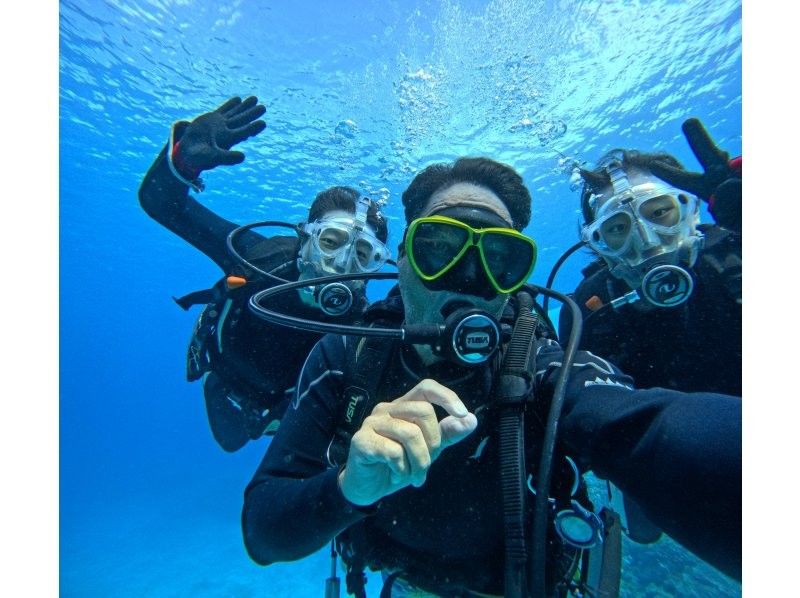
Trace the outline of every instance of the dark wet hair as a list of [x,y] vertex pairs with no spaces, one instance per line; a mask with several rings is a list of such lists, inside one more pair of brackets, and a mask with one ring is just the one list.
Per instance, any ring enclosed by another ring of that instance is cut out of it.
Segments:
[[[312,222],[323,217],[325,213],[336,210],[342,210],[354,214],[356,203],[362,195],[356,189],[345,186],[334,186],[317,194],[309,210],[308,221]],[[370,205],[367,212],[367,222],[375,228],[377,238],[385,243],[388,237],[388,230],[386,220],[376,203],[370,199]]]
[[593,193],[599,193],[605,188],[611,185],[610,177],[606,169],[606,165],[615,160],[619,162],[623,170],[627,173],[634,169],[651,172],[651,164],[656,161],[660,162],[679,169],[684,169],[683,165],[673,156],[664,152],[646,153],[635,150],[614,149],[602,156],[597,162],[598,166],[594,170],[588,171],[581,169],[581,175],[584,181],[581,193],[581,209],[585,225],[592,222],[595,216],[589,201]]
[[511,214],[513,227],[520,231],[526,227],[530,220],[531,212],[531,196],[520,175],[511,166],[483,157],[466,157],[457,159],[454,163],[438,163],[429,166],[416,175],[402,196],[402,202],[405,209],[405,216],[407,224],[419,216],[432,195],[438,191],[446,189],[458,183],[470,183],[490,189],[505,205]]

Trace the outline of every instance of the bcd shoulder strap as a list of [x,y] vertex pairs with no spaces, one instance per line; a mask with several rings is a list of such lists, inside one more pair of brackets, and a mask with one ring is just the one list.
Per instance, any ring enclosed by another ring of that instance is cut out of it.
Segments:
[[[346,462],[350,441],[365,419],[379,401],[378,393],[385,370],[396,344],[396,340],[379,337],[351,337],[345,337],[346,351],[345,369],[343,379],[345,383],[343,402],[346,405],[328,452],[329,463],[334,466],[342,466]],[[370,326],[382,326],[381,321],[373,321]]]

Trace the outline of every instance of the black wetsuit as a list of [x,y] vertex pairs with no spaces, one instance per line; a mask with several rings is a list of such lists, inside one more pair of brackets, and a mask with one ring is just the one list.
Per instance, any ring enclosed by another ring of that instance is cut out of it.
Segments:
[[[390,401],[406,392],[423,378],[430,377],[453,389],[478,418],[478,427],[468,438],[445,450],[433,464],[422,488],[408,487],[381,500],[376,507],[356,508],[346,501],[337,486],[338,467],[328,461],[329,447],[347,407],[343,396],[347,358],[346,344],[359,339],[327,335],[313,350],[301,374],[295,398],[244,496],[243,531],[250,557],[262,564],[298,559],[318,549],[343,530],[366,540],[372,551],[366,562],[390,569],[410,561],[417,571],[415,582],[424,588],[421,569],[439,576],[427,587],[439,590],[440,584],[497,594],[503,592],[503,516],[498,454],[497,409],[483,407],[492,385],[492,365],[467,370],[444,363],[427,369],[412,350],[397,343],[381,378],[379,399]],[[676,539],[730,575],[741,575],[741,486],[740,399],[717,394],[686,394],[661,389],[642,391],[630,390],[631,379],[603,360],[579,351],[574,364],[560,426],[560,450],[641,500],[650,516]],[[541,435],[541,411],[549,403],[562,353],[555,341],[539,341],[535,395],[540,407],[526,417],[527,455],[536,454]],[[554,471],[554,488],[560,484]]]
[[[631,291],[624,282],[612,276],[603,261],[595,262],[584,270],[584,279],[577,288],[573,297],[583,311],[584,321],[581,348],[608,359],[634,378],[638,388],[662,387],[690,392],[705,391],[741,396],[742,336],[741,303],[741,234],[715,226],[702,225],[707,240],[692,270],[695,290],[685,303],[677,307],[637,310],[637,304],[623,306],[617,310],[607,307],[593,314],[584,303],[595,295],[605,304]],[[567,339],[571,326],[571,316],[568,310],[562,310],[559,325],[559,338]]]
[[[177,180],[169,171],[164,148],[145,176],[139,191],[140,203],[148,215],[207,255],[228,275],[244,276],[251,283],[228,292],[222,280],[216,286],[217,295],[198,322],[212,314],[214,319],[204,351],[209,353],[211,375],[204,382],[209,419],[215,437],[226,450],[237,450],[250,438],[260,437],[267,425],[282,414],[305,358],[322,335],[313,332],[291,329],[265,321],[252,313],[247,304],[254,292],[277,284],[245,269],[230,257],[226,244],[227,235],[238,226],[207,209],[188,194],[188,187]],[[274,271],[282,279],[293,281],[299,277],[296,261],[300,241],[295,235],[266,238],[248,230],[238,238],[237,249],[262,271]],[[269,306],[276,311],[304,318],[321,319],[320,311],[301,303],[293,291],[270,300]],[[362,310],[366,300],[360,296],[356,309]],[[271,410],[267,417],[261,417],[266,409]],[[228,396],[239,403],[234,407]],[[202,303],[211,302],[207,297]]]

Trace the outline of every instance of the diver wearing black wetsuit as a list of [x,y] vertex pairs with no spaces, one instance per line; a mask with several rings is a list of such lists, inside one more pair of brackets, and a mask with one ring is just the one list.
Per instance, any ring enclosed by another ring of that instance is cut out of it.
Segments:
[[[705,172],[688,172],[671,154],[646,154],[632,150],[614,150],[602,158],[594,171],[580,171],[585,183],[581,196],[584,241],[598,254],[598,259],[583,270],[584,277],[573,296],[583,312],[584,320],[581,348],[606,357],[635,379],[638,388],[663,387],[691,392],[708,391],[741,396],[742,334],[741,157],[729,160],[728,154],[717,147],[698,119],[687,119],[682,129]],[[667,267],[683,276],[661,278],[666,284],[647,286],[648,275]],[[697,225],[699,204],[696,197],[708,203],[715,225]],[[571,314],[562,309],[559,325],[559,338],[566,339],[571,327]],[[631,294],[632,289],[639,293],[638,301],[613,307],[611,302]],[[654,303],[647,298],[657,296]]]
[[[187,362],[187,375],[190,381],[202,377],[210,426],[217,442],[227,451],[237,451],[248,441],[273,431],[287,404],[306,356],[321,335],[315,332],[288,329],[255,316],[248,307],[249,298],[256,292],[279,284],[234,261],[227,248],[227,236],[239,226],[221,217],[202,205],[189,194],[189,178],[197,178],[198,170],[180,180],[167,159],[168,145],[161,152],[143,179],[139,192],[140,203],[148,215],[210,257],[227,276],[241,277],[248,282],[242,286],[229,288],[224,278],[208,291],[199,291],[176,301],[185,309],[196,304],[206,305],[196,324]],[[265,111],[252,96],[243,102],[234,97],[216,111],[199,116],[193,123],[177,123],[174,130],[183,132],[178,144],[186,153],[202,153],[208,159],[212,146],[221,156],[220,139],[236,133],[235,143],[263,129],[263,121],[251,122]],[[246,230],[236,241],[237,250],[254,266],[287,281],[296,281],[300,276],[297,259],[302,243],[297,235],[266,237]],[[272,299],[269,306],[280,313],[326,321],[350,321],[365,308],[366,300],[363,290],[355,293],[352,308],[340,317],[325,316],[318,307],[301,302],[296,293],[284,293]],[[310,211],[310,221],[333,211],[355,212],[359,194],[349,187],[333,187],[317,195]],[[386,240],[386,224],[372,204],[365,216],[382,240]],[[179,159],[174,151],[173,161],[185,166],[188,158]],[[230,163],[217,156],[216,163]],[[204,168],[213,167],[213,163],[202,163]]]
[[[343,532],[340,553],[348,564],[359,561],[433,592],[462,596],[467,591],[495,594],[526,586],[506,571],[514,556],[506,562],[503,506],[507,477],[500,469],[500,458],[508,462],[498,443],[508,439],[502,396],[525,398],[525,444],[516,443],[525,474],[538,478],[536,459],[563,356],[558,344],[539,334],[535,369],[522,365],[531,385],[510,383],[507,360],[519,371],[518,354],[504,348],[480,365],[466,366],[435,352],[456,339],[438,339],[433,349],[384,338],[325,336],[312,351],[301,373],[295,398],[244,496],[243,532],[249,555],[261,564],[302,558]],[[674,538],[732,576],[741,575],[741,400],[711,393],[686,394],[665,389],[633,390],[631,379],[603,359],[579,351],[573,363],[560,424],[550,492],[557,508],[583,499],[579,485],[564,464],[569,456],[584,472],[589,468],[640,500],[647,514]],[[433,164],[417,175],[403,195],[407,227],[398,263],[400,295],[368,310],[395,309],[395,318],[380,316],[379,326],[437,325],[464,310],[479,310],[516,325],[524,294],[513,295],[526,280],[535,259],[526,249],[522,230],[530,217],[530,196],[519,175],[508,166],[485,158],[462,158],[451,164]],[[551,592],[563,581],[563,566],[576,539],[554,525],[548,526],[547,586]],[[465,347],[480,347],[489,336],[480,329],[464,337]],[[520,501],[527,516],[520,527],[528,530],[533,493],[525,491]],[[341,431],[348,426],[356,432],[349,437]],[[531,588],[543,587],[535,577]]]
[[[318,549],[344,529],[357,524],[356,532],[369,548],[368,565],[405,568],[406,578],[435,590],[445,577],[452,586],[501,595],[503,590],[503,517],[497,439],[497,410],[485,402],[492,385],[491,365],[468,370],[444,363],[426,370],[413,350],[397,345],[380,384],[380,401],[399,397],[424,378],[434,378],[453,390],[478,417],[478,428],[466,439],[444,451],[432,467],[422,488],[409,487],[382,499],[376,507],[360,509],[347,503],[336,484],[339,468],[328,462],[329,448],[347,405],[343,401],[345,358],[344,337],[328,336],[313,350],[303,370],[293,408],[288,409],[262,463],[246,491],[243,522],[246,545],[252,558],[261,564],[298,559]],[[678,541],[731,576],[741,576],[741,441],[741,402],[730,397],[707,393],[685,394],[662,389],[631,391],[631,380],[603,360],[581,351],[575,360],[560,426],[560,440],[565,451],[585,468],[614,483],[640,501],[650,518]],[[539,350],[536,397],[547,403],[562,354],[558,344],[546,340]],[[540,420],[531,418],[533,430],[526,438],[541,438]],[[528,456],[536,455],[537,446],[528,446]],[[712,482],[721,479],[730,481],[729,485]],[[435,561],[435,570],[424,566]],[[553,484],[570,482],[556,479]]]
[[[605,357],[633,376],[638,388],[663,387],[690,392],[705,391],[741,396],[742,332],[741,305],[741,234],[716,226],[700,225],[705,238],[705,245],[691,271],[695,288],[685,303],[674,307],[640,310],[636,304],[595,313],[586,305],[590,298],[597,297],[604,305],[632,290],[625,282],[613,276],[602,260],[594,262],[584,270],[584,279],[575,290],[573,298],[581,308],[584,320],[581,348]],[[559,338],[567,339],[571,328],[571,314],[562,309],[559,324]]]

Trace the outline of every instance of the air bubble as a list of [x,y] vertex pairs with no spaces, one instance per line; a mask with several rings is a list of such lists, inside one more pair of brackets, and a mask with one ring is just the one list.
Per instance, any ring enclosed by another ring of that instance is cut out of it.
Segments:
[[351,140],[355,138],[359,130],[356,122],[350,119],[340,121],[336,126],[334,132],[337,137]]

